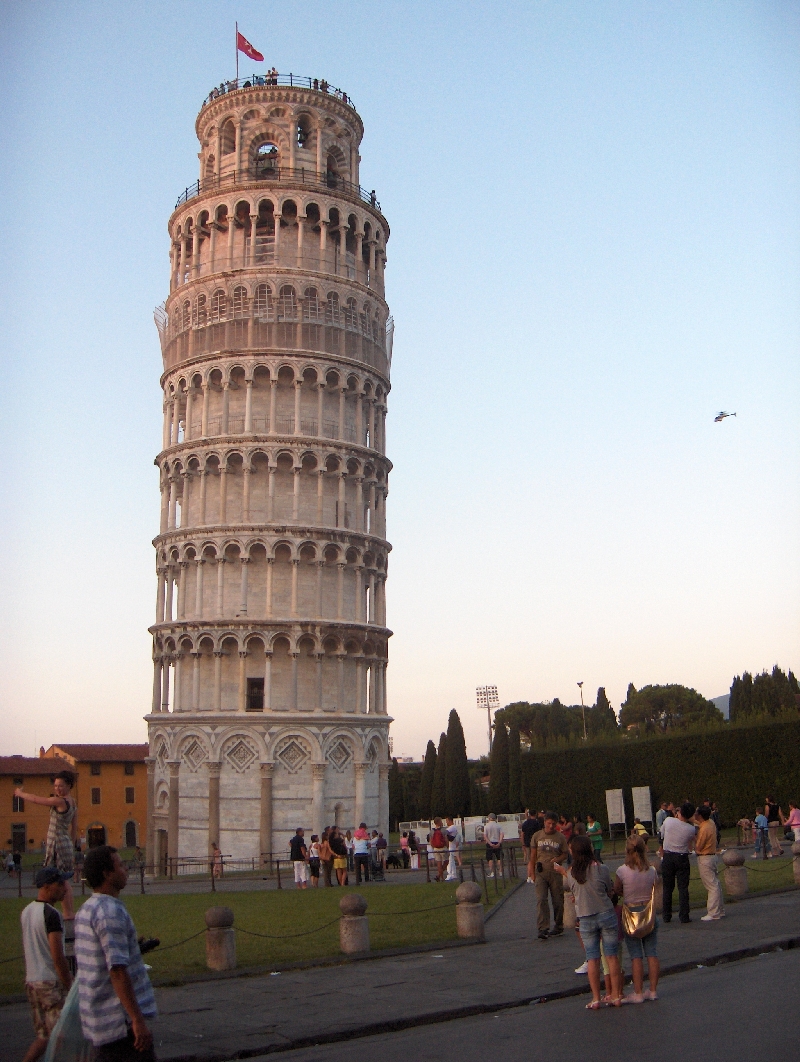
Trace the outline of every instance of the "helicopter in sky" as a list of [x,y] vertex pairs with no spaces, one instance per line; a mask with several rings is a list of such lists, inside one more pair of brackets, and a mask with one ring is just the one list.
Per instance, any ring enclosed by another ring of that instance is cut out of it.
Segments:
[[733,416],[737,416],[737,412],[731,412],[721,411],[714,417],[714,422],[717,423],[722,422],[725,418]]

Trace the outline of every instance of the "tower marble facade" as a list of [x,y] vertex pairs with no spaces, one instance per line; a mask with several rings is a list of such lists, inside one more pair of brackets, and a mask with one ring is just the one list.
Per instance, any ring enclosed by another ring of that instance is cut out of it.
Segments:
[[385,427],[393,326],[383,292],[389,228],[375,196],[358,186],[362,122],[349,97],[322,81],[282,77],[228,83],[207,97],[196,120],[200,179],[181,196],[170,218],[170,295],[156,313],[163,359],[164,428],[160,455],[161,526],[155,541],[158,585],[153,641],[154,678],[150,728],[148,853],[205,859],[213,841],[234,858],[286,857],[288,839],[298,825],[318,833],[326,823],[350,827],[363,820],[388,835],[388,757],[386,584],[388,553],[385,510],[391,464],[385,454]]

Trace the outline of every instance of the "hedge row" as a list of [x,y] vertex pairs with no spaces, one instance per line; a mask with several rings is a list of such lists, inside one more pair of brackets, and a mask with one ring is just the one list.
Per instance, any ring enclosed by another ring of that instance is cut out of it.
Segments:
[[742,816],[753,817],[754,808],[770,793],[787,812],[789,799],[800,800],[800,720],[752,727],[738,727],[701,734],[655,739],[639,739],[619,744],[522,753],[522,787],[525,806],[583,815],[590,811],[606,824],[605,789],[623,788],[628,824],[634,823],[630,787],[650,785],[655,811],[662,800],[678,802],[688,798],[696,803],[706,797],[718,803],[723,824],[732,827]]

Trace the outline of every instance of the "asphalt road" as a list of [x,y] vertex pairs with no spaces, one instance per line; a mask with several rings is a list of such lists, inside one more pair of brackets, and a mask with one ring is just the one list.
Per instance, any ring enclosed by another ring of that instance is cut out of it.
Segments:
[[718,1062],[783,1062],[800,1057],[795,1022],[797,987],[800,983],[800,949],[674,974],[661,981],[658,1002],[593,1012],[585,1011],[586,997],[576,997],[372,1037],[260,1057],[261,1062],[277,1057],[297,1062],[408,1062],[414,1060],[484,1062],[488,1059],[520,1060],[579,1057],[603,1058],[613,1062],[667,1062],[703,1060]]

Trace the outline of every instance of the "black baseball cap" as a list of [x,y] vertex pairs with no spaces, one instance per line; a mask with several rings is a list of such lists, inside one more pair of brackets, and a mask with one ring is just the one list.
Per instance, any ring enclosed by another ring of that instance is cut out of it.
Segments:
[[60,871],[54,866],[41,867],[37,872],[34,879],[36,888],[39,889],[55,883],[66,882],[72,878],[72,872],[65,873]]

